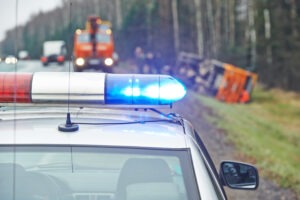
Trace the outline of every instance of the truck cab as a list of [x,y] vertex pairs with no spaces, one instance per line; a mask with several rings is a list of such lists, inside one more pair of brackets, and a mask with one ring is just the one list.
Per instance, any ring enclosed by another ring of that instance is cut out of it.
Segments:
[[74,40],[74,49],[73,53],[74,57],[74,71],[78,72],[87,69],[92,69],[101,70],[105,72],[111,72],[114,64],[114,43],[111,29],[111,25],[106,22],[102,22],[99,17],[90,17],[86,25],[86,29],[82,30],[78,29],[75,33]]

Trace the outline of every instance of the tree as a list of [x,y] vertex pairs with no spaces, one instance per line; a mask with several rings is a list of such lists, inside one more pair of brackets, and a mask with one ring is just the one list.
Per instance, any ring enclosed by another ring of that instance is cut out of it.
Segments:
[[201,10],[203,10],[202,7],[202,1],[200,0],[194,0],[195,6],[195,10],[196,14],[195,19],[196,17],[196,23],[197,41],[198,55],[202,57],[204,57],[204,50],[203,37],[202,20],[202,14]]
[[178,55],[180,46],[179,29],[178,8],[178,4],[177,0],[173,0],[172,3],[172,14],[173,22],[174,42],[174,46],[176,55]]

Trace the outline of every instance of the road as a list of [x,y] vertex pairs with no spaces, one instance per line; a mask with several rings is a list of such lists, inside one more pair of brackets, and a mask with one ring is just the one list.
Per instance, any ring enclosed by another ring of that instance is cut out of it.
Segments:
[[[64,65],[59,65],[55,63],[52,63],[47,66],[43,66],[41,62],[38,60],[20,60],[16,65],[14,64],[7,64],[3,62],[0,62],[0,72],[14,72],[15,70],[19,72],[64,72],[68,72],[70,67],[70,71],[73,72],[73,66],[72,62],[67,62],[66,61]],[[115,67],[114,71],[117,73],[133,73],[135,70],[131,68],[129,69],[127,64],[126,70],[124,67],[120,67],[120,65]],[[94,71],[96,70],[90,69],[89,68],[88,72]]]
[[[196,98],[198,94],[192,91],[188,91],[187,96],[181,101],[175,104],[172,112],[176,112],[179,113],[190,121],[191,121],[195,128],[201,136],[208,149],[211,154],[213,160],[217,167],[222,160],[234,160],[236,155],[239,155],[235,150],[233,145],[226,142],[226,135],[223,131],[218,129],[206,121],[203,112],[212,115],[212,111],[202,105],[198,98]],[[281,188],[265,178],[261,178],[259,189],[255,191],[241,191],[226,189],[227,193],[229,199],[234,199],[257,200],[261,199],[268,200],[296,200],[297,198],[295,194],[290,190]],[[73,71],[72,65],[69,66],[70,63],[66,62],[65,65],[61,66],[54,64],[45,67],[38,61],[19,61],[17,65],[8,65],[0,62],[0,71],[5,72],[12,72],[16,70],[19,72],[43,72],[47,71],[64,72],[68,72],[70,66],[70,71]],[[120,65],[113,70],[118,73],[132,73],[136,70],[128,66],[124,67]]]
[[[51,64],[46,67],[44,67],[40,61],[36,61],[36,60],[34,61],[19,61],[16,65],[14,64],[5,64],[4,62],[0,63],[0,71],[3,72],[14,72],[16,68],[18,72],[34,72],[53,71],[58,72],[69,71],[69,62],[67,62],[63,65],[61,66],[54,63],[55,64]],[[73,72],[72,66],[71,69]]]

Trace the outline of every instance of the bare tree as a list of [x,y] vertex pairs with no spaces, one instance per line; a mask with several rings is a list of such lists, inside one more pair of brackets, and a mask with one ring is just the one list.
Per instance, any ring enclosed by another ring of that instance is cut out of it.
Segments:
[[296,0],[290,0],[291,8],[290,12],[291,20],[292,34],[295,38],[296,37],[298,36],[297,23],[297,9]]
[[180,46],[179,29],[178,12],[178,4],[177,0],[172,0],[172,10],[173,24],[174,40],[174,46],[176,55],[178,55]]
[[215,31],[215,46],[214,44],[216,51],[216,55],[215,53],[216,57],[219,53],[218,50],[220,49],[221,43],[221,20],[222,22],[221,17],[221,3],[220,1],[222,0],[215,0],[215,29],[214,27]]
[[201,12],[202,8],[202,4],[201,0],[194,0],[195,5],[196,19],[196,26],[197,40],[197,44],[198,52],[199,56],[203,57],[204,55],[204,50],[203,37],[202,20],[202,14]]
[[231,47],[235,46],[235,9],[236,1],[234,0],[228,0],[228,12],[229,20],[228,18],[229,24],[229,44]]
[[122,8],[120,0],[116,0],[116,24],[117,30],[120,30],[123,22],[122,19]]
[[252,0],[248,2],[248,28],[249,34],[248,32],[250,39],[250,70],[252,70],[252,72],[255,68],[256,62],[256,55],[257,57],[256,48],[256,33],[254,17],[254,4],[253,0]]
[[212,4],[212,0],[207,0],[206,3],[206,10],[208,23],[209,37],[211,38],[209,38],[211,49],[211,53],[213,57],[217,55],[218,46],[216,44],[216,35],[215,26],[214,21],[215,23],[215,18],[213,14]]
[[222,11],[223,9],[222,15],[221,22],[223,25],[224,34],[223,35],[223,41],[222,41],[225,46],[227,46],[229,41],[229,30],[230,32],[229,27],[229,11],[228,6],[229,8],[228,1],[230,0],[221,0],[222,4]]
[[270,42],[271,36],[271,26],[270,17],[270,13],[268,9],[264,9],[264,22],[265,34],[265,38],[267,41],[266,56],[267,54],[267,62],[268,64],[272,64],[272,50]]

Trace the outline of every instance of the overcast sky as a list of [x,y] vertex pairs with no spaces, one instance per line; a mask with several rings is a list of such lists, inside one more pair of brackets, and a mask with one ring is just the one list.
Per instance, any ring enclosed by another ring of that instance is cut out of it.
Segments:
[[[53,9],[58,6],[61,5],[61,0],[18,0],[18,21],[17,19],[18,24],[23,24],[27,22],[30,18],[30,16],[34,14],[39,12],[41,10],[45,11]],[[5,32],[5,31],[12,28],[16,26],[16,0],[0,0],[0,42],[3,38],[4,40]]]

